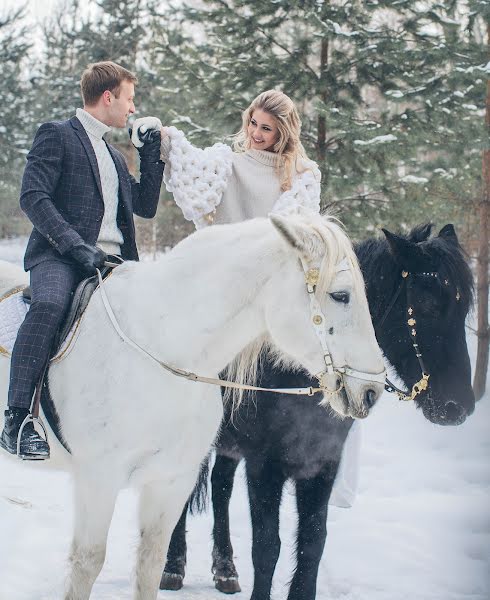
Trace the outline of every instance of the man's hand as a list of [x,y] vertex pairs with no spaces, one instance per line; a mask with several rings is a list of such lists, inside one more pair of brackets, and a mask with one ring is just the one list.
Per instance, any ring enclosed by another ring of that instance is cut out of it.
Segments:
[[161,135],[160,130],[153,129],[149,129],[143,133],[139,132],[139,139],[143,142],[143,146],[137,148],[140,157],[140,161],[144,163],[157,163],[161,161]]
[[78,263],[87,274],[92,275],[96,273],[96,269],[101,269],[104,265],[108,258],[107,254],[98,247],[83,243],[72,248],[67,254]]
[[160,130],[162,125],[159,119],[155,117],[143,117],[135,120],[132,128],[129,129],[129,135],[132,143],[137,149],[139,153],[141,162],[152,163],[158,163],[160,160],[160,155],[161,135]]

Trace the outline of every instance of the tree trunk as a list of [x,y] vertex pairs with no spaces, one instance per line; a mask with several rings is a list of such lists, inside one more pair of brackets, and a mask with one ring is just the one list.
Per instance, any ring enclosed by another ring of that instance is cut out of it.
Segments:
[[[490,149],[484,149],[482,163],[482,196],[479,208],[479,246],[477,270],[477,300],[478,304],[477,313],[478,317],[477,334],[478,339],[477,356],[473,386],[476,399],[479,400],[485,393],[489,355],[490,333],[488,315],[489,289],[489,240],[490,218]],[[486,114],[486,130],[490,132],[490,79],[487,83]],[[487,28],[488,38],[490,44],[490,23]]]

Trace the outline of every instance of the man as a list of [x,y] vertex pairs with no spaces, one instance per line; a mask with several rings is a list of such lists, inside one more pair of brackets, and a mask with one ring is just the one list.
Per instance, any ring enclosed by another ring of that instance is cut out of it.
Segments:
[[103,266],[108,254],[120,256],[124,259],[138,260],[133,214],[151,219],[156,213],[164,166],[160,159],[160,134],[155,132],[139,149],[141,178],[139,183],[131,176],[121,153],[105,142],[104,136],[112,127],[125,128],[129,116],[135,112],[134,92],[137,79],[131,72],[112,62],[100,62],[88,66],[81,77],[81,92],[85,108],[76,110],[76,116],[66,121],[45,123],[39,128],[28,156],[21,189],[20,206],[34,225],[25,254],[24,267],[30,274],[32,299],[30,309],[21,327],[12,353],[8,408],[5,412],[5,425],[0,438],[0,446],[12,454],[17,454],[17,440],[21,429],[19,457],[32,460],[49,458],[49,447],[28,419],[35,387],[49,358],[56,333],[62,322],[77,284]]

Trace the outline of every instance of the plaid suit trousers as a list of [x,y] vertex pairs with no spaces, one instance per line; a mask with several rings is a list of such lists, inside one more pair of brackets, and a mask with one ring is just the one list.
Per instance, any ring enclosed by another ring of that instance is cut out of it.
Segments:
[[9,407],[30,408],[35,387],[50,356],[55,336],[61,326],[77,285],[84,278],[84,274],[74,265],[69,264],[56,260],[48,260],[40,263],[32,268],[30,272],[30,280],[32,300],[30,308],[21,326],[12,352],[8,398]]

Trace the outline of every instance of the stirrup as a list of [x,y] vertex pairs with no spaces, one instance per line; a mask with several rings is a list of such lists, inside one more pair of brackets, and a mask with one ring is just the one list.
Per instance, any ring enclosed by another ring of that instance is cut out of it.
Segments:
[[22,423],[19,429],[17,440],[17,452],[16,454],[19,459],[23,460],[20,451],[21,439],[23,430],[28,423],[32,421],[33,425],[36,421],[40,425],[44,433],[45,442],[49,447],[48,438],[48,434],[45,426],[43,422],[40,417],[34,417],[30,412],[25,418]]

